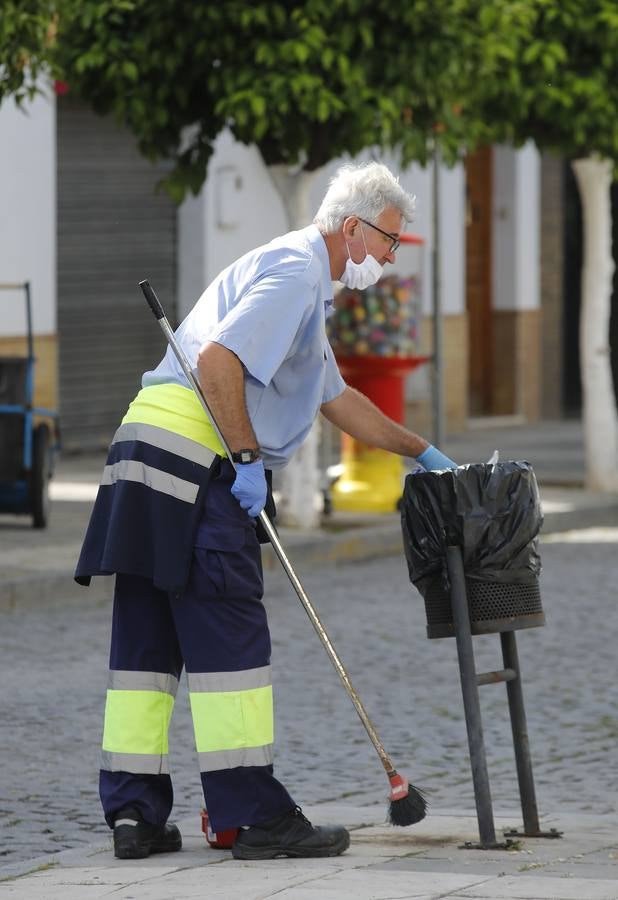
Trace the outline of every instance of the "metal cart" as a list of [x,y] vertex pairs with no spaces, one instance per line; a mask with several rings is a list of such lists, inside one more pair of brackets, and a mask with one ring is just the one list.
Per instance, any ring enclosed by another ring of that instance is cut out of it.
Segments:
[[35,528],[47,527],[49,511],[49,483],[53,470],[55,454],[61,444],[57,411],[33,407],[35,359],[34,355],[30,282],[14,284],[0,283],[0,297],[7,292],[23,292],[25,304],[27,333],[26,337],[27,355],[15,356],[0,356],[0,513],[26,514],[32,516],[32,523]]

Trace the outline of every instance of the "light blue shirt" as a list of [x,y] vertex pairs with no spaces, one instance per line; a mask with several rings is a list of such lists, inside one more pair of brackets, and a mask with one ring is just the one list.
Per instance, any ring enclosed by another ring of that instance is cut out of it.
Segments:
[[[323,403],[333,400],[343,392],[345,385],[326,335],[325,320],[334,300],[327,247],[317,227],[311,226],[286,234],[246,254],[220,273],[202,295],[176,332],[176,337],[194,369],[200,348],[207,340],[219,343],[236,354],[245,367],[245,394],[248,414],[267,467],[276,468],[284,465],[305,438]],[[169,346],[165,356],[156,369],[143,374],[142,386],[172,382],[189,386],[172,350]]]

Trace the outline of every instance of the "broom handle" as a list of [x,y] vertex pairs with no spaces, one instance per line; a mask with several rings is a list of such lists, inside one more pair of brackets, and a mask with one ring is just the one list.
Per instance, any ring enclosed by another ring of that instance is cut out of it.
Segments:
[[[265,511],[261,510],[259,517],[278,558],[298,596],[334,667],[338,673],[349,695],[386,772],[392,774],[395,768],[384,747],[322,623],[293,568]],[[194,375],[187,357],[176,339],[162,306],[148,280],[143,280],[139,284],[149,305],[192,388],[195,392],[223,447],[231,464],[235,468],[230,449],[203,394],[200,386]]]

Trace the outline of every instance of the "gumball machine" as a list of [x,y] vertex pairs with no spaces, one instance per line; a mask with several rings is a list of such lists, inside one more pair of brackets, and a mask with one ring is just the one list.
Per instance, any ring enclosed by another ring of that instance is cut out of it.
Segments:
[[[432,357],[419,354],[421,313],[420,266],[418,274],[404,278],[394,275],[381,278],[377,284],[363,291],[344,288],[335,298],[335,313],[328,319],[327,328],[340,370],[347,383],[364,394],[389,417],[402,424],[404,420],[405,396],[405,381],[410,372],[429,361]],[[395,511],[402,496],[404,469],[401,456],[373,447],[342,434],[341,473],[330,492],[333,509],[344,511],[386,513]],[[425,240],[415,235],[403,234],[400,243],[422,248]]]

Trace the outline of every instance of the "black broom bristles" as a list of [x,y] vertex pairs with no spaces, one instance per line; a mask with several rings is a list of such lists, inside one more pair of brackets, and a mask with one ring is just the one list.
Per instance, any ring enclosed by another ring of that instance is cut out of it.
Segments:
[[388,818],[391,824],[398,826],[406,826],[418,823],[426,816],[427,804],[425,797],[422,791],[407,782],[404,777],[394,771],[388,773],[391,789],[389,800]]
[[415,824],[419,822],[426,816],[427,804],[425,799],[421,792],[416,789],[411,787],[407,796],[401,799],[389,802],[389,809],[388,814],[390,823],[397,826],[406,826]]

